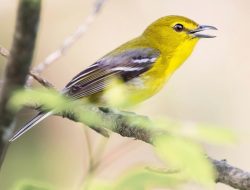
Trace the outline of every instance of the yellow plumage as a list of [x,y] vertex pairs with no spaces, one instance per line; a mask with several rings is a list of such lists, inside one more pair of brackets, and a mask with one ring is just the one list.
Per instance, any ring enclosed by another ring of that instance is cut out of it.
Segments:
[[[133,81],[123,84],[123,89],[126,93],[125,97],[115,104],[116,106],[120,107],[134,105],[143,101],[147,99],[155,94],[162,88],[169,78],[180,65],[186,60],[193,50],[193,49],[199,38],[193,38],[193,36],[181,33],[178,33],[172,29],[177,24],[182,24],[186,29],[190,30],[194,30],[199,26],[195,22],[188,19],[184,17],[176,16],[167,16],[169,17],[164,17],[158,20],[152,24],[146,29],[142,35],[124,44],[104,57],[114,56],[118,55],[125,51],[133,49],[147,48],[149,47],[154,49],[160,52],[159,56],[155,61],[151,69],[144,73],[140,75],[140,77],[136,78],[134,84]],[[97,103],[106,104],[105,100],[110,98],[109,94],[108,92],[106,97],[105,94],[98,94],[98,98],[93,100]],[[114,86],[114,88],[119,88],[118,86]]]
[[[88,100],[97,104],[121,106],[134,105],[147,99],[157,93],[163,86],[178,67],[188,58],[196,44],[200,38],[210,38],[215,36],[203,34],[201,32],[208,29],[216,29],[215,27],[203,25],[199,25],[195,22],[187,18],[180,16],[167,16],[157,20],[153,23],[138,37],[122,45],[102,58],[92,65],[75,76],[65,87],[61,92],[66,96],[68,96],[74,100],[79,99]],[[14,140],[38,123],[53,113],[53,109],[49,112],[42,111],[13,136],[10,141]],[[119,101],[116,100],[118,96]]]

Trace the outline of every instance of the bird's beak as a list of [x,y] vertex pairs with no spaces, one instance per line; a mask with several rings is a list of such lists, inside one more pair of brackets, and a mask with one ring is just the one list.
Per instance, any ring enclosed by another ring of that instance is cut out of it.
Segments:
[[201,33],[201,32],[209,30],[217,30],[217,28],[213,26],[203,25],[199,25],[196,29],[189,31],[189,34],[191,34],[195,37],[200,38],[213,38],[217,36]]

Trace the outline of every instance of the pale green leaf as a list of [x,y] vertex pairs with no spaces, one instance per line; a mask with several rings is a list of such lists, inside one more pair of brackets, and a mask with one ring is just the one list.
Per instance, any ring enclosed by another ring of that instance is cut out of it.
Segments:
[[17,110],[21,108],[21,107],[25,105],[28,106],[38,106],[42,105],[44,109],[52,109],[56,108],[60,110],[60,109],[64,109],[65,105],[68,101],[60,94],[54,90],[41,88],[43,89],[30,90],[32,89],[22,90],[16,91],[11,98],[9,103],[9,107],[12,109]]
[[236,137],[234,133],[234,132],[227,128],[220,127],[218,126],[208,125],[200,124],[202,125],[198,125],[197,129],[198,133],[197,135],[201,140],[206,141],[209,143],[222,144],[227,144],[231,143],[235,141]]
[[91,190],[122,190],[149,190],[155,188],[162,188],[173,187],[178,185],[182,182],[183,178],[182,180],[179,175],[162,173],[160,172],[155,172],[148,170],[144,168],[134,168],[129,170],[124,174],[112,182],[104,182],[96,180],[95,181],[91,183]]
[[159,136],[155,141],[156,152],[167,164],[176,169],[179,169],[184,177],[190,180],[193,180],[202,184],[208,185],[212,185],[214,181],[214,171],[212,166],[199,145],[188,140],[174,136],[169,135],[167,136]]
[[33,181],[25,180],[20,182],[14,187],[14,189],[12,190],[53,190],[55,189],[50,186],[51,185],[46,184]]

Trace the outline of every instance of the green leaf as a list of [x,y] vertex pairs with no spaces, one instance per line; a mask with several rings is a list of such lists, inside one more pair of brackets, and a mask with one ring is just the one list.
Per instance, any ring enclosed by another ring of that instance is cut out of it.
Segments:
[[179,169],[181,171],[181,175],[188,180],[193,180],[199,183],[210,186],[214,183],[214,170],[211,164],[207,158],[199,145],[189,140],[175,136],[167,135],[169,136],[160,136],[156,138],[155,143],[156,151],[161,158],[168,164],[175,169]]
[[182,180],[178,175],[173,174],[169,174],[158,172],[151,171],[144,168],[135,168],[128,170],[128,171],[113,182],[103,182],[99,180],[95,180],[95,181],[91,183],[91,190],[141,190],[145,190],[155,188],[161,188],[174,187],[180,184]]
[[138,190],[151,189],[156,187],[160,188],[167,187],[172,187],[180,183],[180,181],[178,177],[174,175],[170,174],[160,173],[154,172],[144,169],[138,169],[128,174],[127,174],[123,179],[119,181],[115,187],[115,189],[124,189]]
[[158,129],[165,131],[173,135],[185,138],[189,138],[193,140],[194,141],[216,144],[216,145],[221,144],[230,144],[236,140],[236,136],[234,132],[228,128],[223,127],[216,125],[210,124],[206,124],[191,122],[181,122],[163,119],[159,119],[155,121],[154,122]]
[[13,190],[54,190],[54,188],[53,188],[49,185],[48,184],[44,184],[32,181],[23,181],[19,183],[18,183]]
[[[151,123],[145,118],[138,119],[138,116],[133,116],[128,113],[132,117],[131,121],[128,119],[134,126],[141,126],[151,130],[167,131],[167,135],[160,135],[154,138],[155,151],[165,162],[166,164],[171,166],[171,169],[178,169],[180,172],[176,174],[169,174],[149,171],[144,169],[140,169],[132,170],[125,174],[114,182],[113,183],[109,182],[99,181],[90,185],[94,188],[90,189],[105,189],[110,190],[115,189],[134,190],[147,189],[155,187],[167,187],[176,185],[186,180],[189,180],[210,186],[214,183],[214,171],[212,165],[206,157],[200,145],[194,142],[200,141],[220,143],[228,142],[233,139],[233,133],[229,132],[229,130],[210,126],[193,124],[189,125],[184,123],[167,121],[167,122],[162,121]],[[99,123],[108,128],[113,124],[107,120],[104,124],[102,119],[95,112],[88,109],[88,105],[81,106],[83,104],[76,101],[71,101],[64,97],[56,91],[42,88],[44,89],[32,90],[24,90],[18,91],[14,94],[9,103],[9,105],[12,109],[16,110],[20,109],[23,105],[41,105],[47,109],[52,109],[57,111],[70,110],[79,117],[80,120],[90,126],[94,123],[98,125]],[[25,186],[28,188],[37,185],[33,185]],[[28,189],[21,189],[24,190],[30,190]]]
[[236,137],[234,133],[230,129],[226,128],[224,128],[217,126],[205,124],[199,124],[197,128],[198,134],[196,135],[200,138],[198,139],[205,141],[209,143],[220,144],[228,144],[234,142],[236,139]]
[[16,91],[11,98],[9,104],[8,104],[11,109],[15,110],[19,110],[22,106],[26,105],[27,106],[38,106],[42,105],[44,109],[52,109],[56,108],[60,110],[61,109],[65,109],[65,106],[68,102],[68,100],[60,94],[54,90],[42,88],[43,89],[30,90],[32,89],[22,90]]
[[113,184],[110,182],[98,179],[93,179],[95,180],[90,180],[92,181],[88,182],[87,188],[85,184],[83,184],[83,186],[82,190],[88,189],[91,190],[115,190],[114,188],[114,184]]

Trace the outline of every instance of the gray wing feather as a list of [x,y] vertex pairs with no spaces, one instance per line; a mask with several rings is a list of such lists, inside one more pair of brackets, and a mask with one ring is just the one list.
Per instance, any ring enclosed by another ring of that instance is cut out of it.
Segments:
[[77,75],[67,84],[63,90],[64,94],[69,96],[74,99],[78,99],[84,97],[103,91],[109,84],[109,80],[113,77],[119,77],[126,82],[136,77],[150,69],[160,54],[157,50],[150,48],[141,48],[139,49],[135,49],[123,52],[116,55],[111,56],[107,55]]

